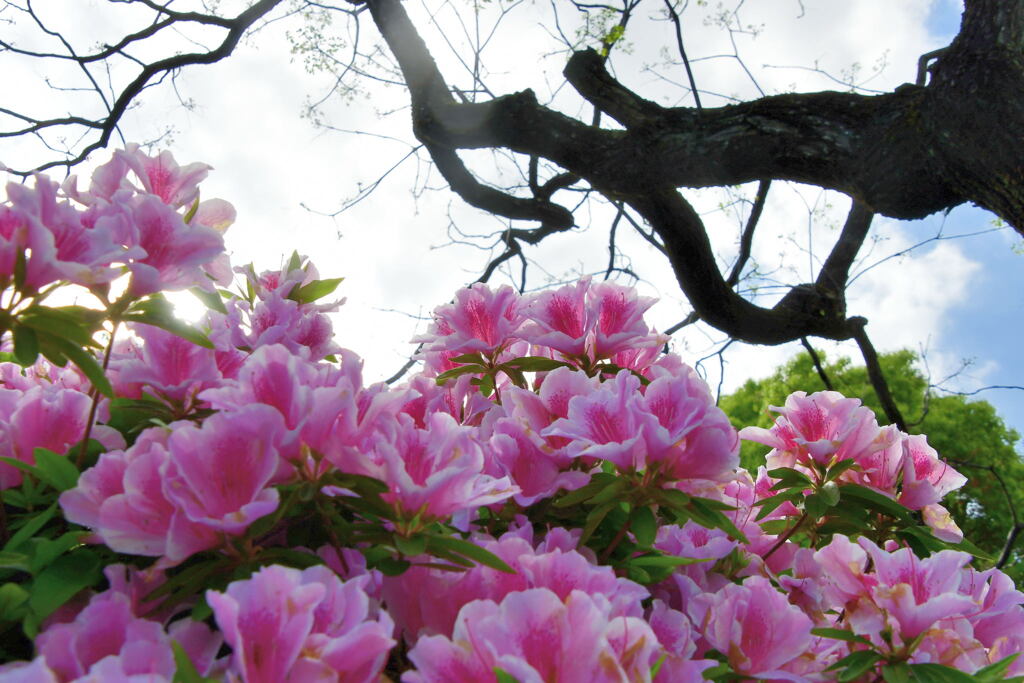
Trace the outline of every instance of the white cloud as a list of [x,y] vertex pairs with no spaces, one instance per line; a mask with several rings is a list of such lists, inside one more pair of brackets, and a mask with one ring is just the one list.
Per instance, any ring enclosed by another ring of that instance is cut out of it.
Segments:
[[[385,376],[401,363],[417,323],[407,315],[422,315],[451,297],[455,288],[475,279],[487,255],[469,246],[434,247],[445,243],[450,214],[466,232],[486,233],[500,228],[494,220],[464,206],[435,174],[425,182],[426,167],[407,160],[368,199],[336,219],[309,212],[301,204],[329,212],[396,163],[408,149],[400,143],[318,131],[299,117],[307,98],[323,92],[330,78],[305,74],[300,63],[292,61],[285,33],[295,22],[269,25],[222,64],[186,70],[177,80],[177,91],[197,107],[184,111],[171,88],[154,89],[124,125],[128,138],[143,139],[170,123],[178,130],[173,148],[180,162],[203,160],[217,167],[204,186],[204,196],[223,196],[237,206],[240,220],[227,235],[235,260],[272,268],[294,249],[312,256],[325,276],[346,276],[338,293],[350,299],[338,317],[339,340],[367,357],[368,377]],[[844,3],[800,3],[795,0],[764,0],[743,5],[742,23],[759,27],[758,35],[735,35],[744,62],[767,92],[837,87],[820,73],[763,66],[814,65],[837,76],[857,62],[867,69],[886,53],[888,68],[868,86],[886,89],[913,78],[917,55],[940,46],[925,28],[926,0],[861,0]],[[852,309],[869,311],[872,331],[883,347],[917,343],[939,333],[954,296],[931,277],[937,273],[953,274],[966,283],[975,271],[953,246],[942,245],[898,268],[879,269],[879,279],[867,278],[853,293]],[[782,283],[805,282],[836,231],[829,224],[841,223],[847,202],[833,194],[776,184],[755,243],[755,258]],[[550,38],[555,28],[544,4],[523,4],[506,16],[484,54],[486,83],[498,94],[533,87],[544,101],[559,84],[566,55]],[[545,268],[532,273],[531,287],[577,272],[602,270],[607,261],[608,211],[577,214],[582,229],[526,251]],[[717,5],[705,10],[694,7],[684,16],[684,34],[700,88],[749,98],[757,92],[735,58],[705,58],[733,51],[728,34],[703,23]],[[679,100],[684,91],[654,77],[643,66],[663,61],[660,44],[675,54],[668,27],[653,5],[642,7],[626,37],[634,52],[617,54],[612,64],[623,81],[653,99]],[[330,123],[340,128],[375,131],[413,142],[403,88],[375,88],[371,98],[329,104]],[[631,254],[645,294],[660,294],[664,301],[652,312],[660,325],[672,325],[688,311],[665,259],[625,227],[618,243]],[[469,75],[431,25],[422,4],[405,2],[449,79],[461,87],[473,85]],[[763,373],[792,352],[791,348],[736,348],[728,354],[729,378]],[[726,268],[732,260],[742,214],[726,212],[705,215],[713,245]],[[712,348],[706,332],[695,331],[679,341],[693,360]],[[554,103],[572,114],[590,115],[569,87],[562,86]],[[713,210],[721,200],[721,192],[689,194],[701,210]],[[38,85],[38,74],[23,67],[5,78]],[[577,16],[559,5],[563,31],[573,36]],[[99,20],[94,1],[80,6],[85,28]],[[901,315],[893,305],[898,287],[918,283],[918,293],[905,292]],[[0,158],[12,166],[25,148],[4,144]],[[678,65],[660,72],[682,84],[686,78]],[[445,37],[458,45],[469,34],[451,28]],[[377,39],[373,27],[363,18],[364,41]],[[808,229],[807,203],[821,214]],[[495,15],[486,14],[480,34],[487,34]],[[451,4],[444,6],[438,21],[450,21]],[[437,187],[413,197],[409,188]],[[721,104],[708,94],[705,106]],[[484,3],[485,14],[499,5]]]

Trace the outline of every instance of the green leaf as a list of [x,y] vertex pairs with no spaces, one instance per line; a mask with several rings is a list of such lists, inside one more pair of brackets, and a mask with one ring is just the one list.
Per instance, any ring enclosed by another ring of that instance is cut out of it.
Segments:
[[656,492],[657,499],[671,509],[676,510],[681,510],[687,507],[690,502],[690,496],[677,489],[661,489]]
[[496,683],[519,683],[519,680],[510,674],[498,667],[494,667],[493,671],[496,679]]
[[332,293],[345,278],[330,278],[332,279],[316,280],[305,285],[294,287],[288,295],[287,298],[302,304],[308,304]]
[[908,666],[913,680],[925,683],[975,683],[974,677],[956,669],[933,663],[909,664]]
[[621,494],[630,486],[630,482],[622,478],[618,478],[612,482],[588,501],[588,504],[599,505],[612,501],[616,501],[620,499]]
[[33,538],[30,542],[32,546],[30,565],[31,574],[36,574],[49,565],[58,557],[73,548],[82,544],[82,540],[90,534],[85,531],[70,531],[55,539],[51,540],[43,538]]
[[770,535],[780,535],[787,531],[793,524],[792,518],[787,518],[783,519],[775,519],[760,523],[760,526],[763,532]]
[[844,683],[857,680],[874,667],[881,658],[880,654],[871,650],[864,650],[851,653],[829,668],[828,670],[842,669],[837,678],[840,683]]
[[55,502],[50,506],[33,517],[22,526],[8,541],[2,550],[17,550],[19,546],[30,538],[55,516],[58,504]]
[[16,255],[16,258],[14,266],[14,285],[16,290],[20,292],[23,291],[26,276],[27,262],[27,257],[24,250],[19,250]]
[[213,683],[217,679],[202,677],[199,673],[181,645],[177,641],[173,640],[171,642],[176,669],[172,683]]
[[496,390],[495,379],[493,375],[488,374],[478,378],[474,378],[470,380],[470,384],[479,387],[480,391],[483,396],[488,397]]
[[130,322],[148,324],[164,330],[204,348],[213,349],[214,345],[204,333],[174,316],[172,306],[165,299],[152,298],[143,301],[135,305],[126,313],[120,319],[126,322]]
[[754,503],[754,507],[761,507],[761,509],[755,518],[755,521],[759,521],[770,514],[783,504],[803,497],[803,488],[796,487],[787,490],[770,497],[761,500]]
[[598,473],[593,476],[589,483],[580,488],[568,493],[555,501],[553,504],[555,508],[563,508],[587,501],[608,486],[615,482],[618,478],[614,474],[602,473]]
[[395,533],[393,540],[396,548],[405,556],[416,556],[421,555],[426,551],[428,540],[426,535],[421,534],[410,537],[405,537]]
[[813,487],[813,482],[806,474],[792,468],[785,467],[781,468],[776,468],[768,471],[767,474],[774,479],[778,479],[780,484],[785,482],[786,486],[783,488],[788,488],[793,485],[800,484],[808,488]]
[[0,552],[0,568],[28,572],[30,571],[30,557],[23,553],[4,550]]
[[804,508],[806,512],[812,519],[817,520],[823,517],[828,511],[830,507],[824,498],[818,493],[812,493],[805,498],[804,503]]
[[286,274],[301,269],[302,265],[302,259],[296,250],[291,255],[287,264],[285,272]]
[[37,470],[41,479],[61,492],[74,488],[77,484],[80,474],[78,470],[68,457],[37,446],[34,450],[34,456]]
[[674,567],[683,566],[700,563],[709,562],[710,558],[691,558],[669,555],[650,554],[632,558],[628,562],[629,565],[649,567]]
[[205,304],[207,308],[226,315],[227,311],[223,298],[216,292],[209,292],[197,286],[189,289],[188,291]]
[[521,371],[528,372],[535,372],[550,371],[562,367],[573,367],[568,363],[540,356],[525,356],[507,361],[501,365],[506,366],[513,367]]
[[38,337],[34,330],[27,326],[15,323],[13,330],[14,354],[17,363],[25,367],[31,366],[36,360],[39,354],[40,347]]
[[911,674],[908,665],[904,663],[886,665],[882,667],[882,675],[886,683],[912,683],[915,679]]
[[190,224],[197,212],[200,204],[200,199],[198,195],[197,195],[195,200],[194,200],[184,216],[183,217],[183,222],[186,224]]
[[858,467],[855,460],[851,459],[844,459],[832,465],[828,471],[825,478],[825,482],[831,482],[838,478],[841,474],[850,469]]
[[50,360],[60,366],[64,365],[59,360],[70,359],[83,372],[95,388],[101,393],[109,398],[113,398],[113,389],[102,368],[94,357],[79,346],[62,338],[48,334],[39,334],[43,354]]
[[290,548],[283,548],[269,548],[260,554],[261,561],[265,561],[282,564],[286,566],[304,569],[324,564],[323,559],[312,553]]
[[725,680],[729,680],[735,675],[729,664],[724,662],[704,670],[702,673],[705,679],[714,681]]
[[912,519],[910,510],[880,493],[856,484],[845,484],[840,487],[841,498],[853,498],[863,502],[875,510],[882,512],[898,519],[910,521]]
[[470,559],[485,566],[507,573],[516,574],[517,572],[496,555],[473,543],[453,536],[429,536],[427,547],[431,550],[438,548],[452,552]]
[[811,628],[811,634],[816,636],[868,645],[871,646],[871,641],[863,637],[843,629],[831,628]]
[[482,374],[487,372],[487,368],[481,365],[470,364],[472,365],[464,365],[451,369],[440,374],[435,378],[435,382],[440,386],[450,380],[466,374]]
[[20,585],[16,583],[7,583],[0,586],[0,622],[5,621],[16,621],[22,618],[22,609],[27,603],[29,596],[28,592]]
[[0,456],[0,461],[38,478],[39,474],[35,466],[29,464],[17,459],[6,456]]
[[19,316],[19,322],[37,331],[64,339],[80,347],[97,346],[92,337],[93,330],[88,327],[88,321],[84,320],[82,314],[65,310],[42,307],[32,307]]
[[651,547],[655,540],[658,528],[658,523],[655,515],[651,508],[645,506],[634,509],[630,516],[630,527],[636,539],[638,545],[645,548]]
[[980,669],[973,674],[974,678],[981,683],[991,683],[1004,680],[1004,675],[1011,665],[1020,655],[1020,653],[1015,653],[996,662]]
[[698,497],[691,497],[689,511],[696,522],[703,524],[702,519],[709,521],[708,528],[718,528],[724,531],[733,538],[745,543],[750,543],[745,536],[733,523],[730,519],[723,514],[719,508],[718,502]]
[[168,424],[174,420],[174,413],[170,407],[164,403],[151,398],[133,399],[117,397],[110,402],[110,417],[107,424],[126,435],[138,432],[153,425],[153,418]]
[[97,583],[101,577],[101,561],[95,553],[87,549],[81,549],[60,557],[38,575],[33,582],[30,591],[29,605],[36,618],[40,620],[44,619],[82,590]]
[[386,576],[399,576],[411,567],[411,563],[407,560],[388,557],[379,559],[371,568],[377,569]]
[[615,500],[611,500],[595,507],[588,513],[580,540],[581,544],[586,543],[596,530],[601,523],[610,512],[619,505],[619,501]]

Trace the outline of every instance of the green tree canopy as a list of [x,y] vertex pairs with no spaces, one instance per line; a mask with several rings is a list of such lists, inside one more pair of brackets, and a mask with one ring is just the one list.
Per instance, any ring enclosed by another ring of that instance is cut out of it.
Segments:
[[[906,350],[882,355],[880,361],[893,395],[907,422],[911,433],[927,435],[929,444],[948,462],[970,479],[966,485],[943,501],[969,539],[998,559],[1002,555],[1009,536],[1011,543],[1003,568],[1018,582],[1024,577],[1024,557],[1015,543],[1019,515],[1024,517],[1024,464],[1017,450],[1020,434],[1006,426],[990,403],[955,395],[937,396],[930,392],[927,380],[916,366],[917,355]],[[735,392],[722,398],[720,404],[737,428],[748,425],[770,427],[776,415],[768,407],[783,405],[787,396],[794,391],[816,392],[827,389],[809,353],[802,353],[766,378],[748,381]],[[849,359],[841,358],[834,362],[823,362],[823,368],[834,389],[847,396],[858,398],[875,412],[880,424],[886,424],[885,415],[873,390],[865,367],[853,365]],[[742,464],[753,471],[764,462],[765,446],[744,441],[741,453]]]

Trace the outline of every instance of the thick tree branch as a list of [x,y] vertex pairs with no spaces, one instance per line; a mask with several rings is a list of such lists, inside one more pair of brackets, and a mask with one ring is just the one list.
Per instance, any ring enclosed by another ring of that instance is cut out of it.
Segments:
[[402,6],[395,0],[383,1],[371,0],[367,3],[372,17],[392,51],[401,69],[411,96],[413,111],[413,128],[418,138],[423,142],[442,175],[453,190],[472,206],[508,218],[540,221],[543,227],[559,230],[567,229],[573,225],[572,214],[565,208],[539,197],[532,200],[516,197],[478,182],[458,157],[453,146],[432,138],[424,132],[437,112],[449,110],[456,103],[439,69]]
[[821,269],[816,282],[820,287],[828,288],[840,295],[845,291],[851,267],[869,231],[874,214],[866,206],[854,200],[840,236]]
[[[716,109],[666,109],[633,93],[609,74],[599,54],[589,50],[574,54],[564,71],[569,81],[589,101],[628,130],[598,130],[539,105],[529,90],[478,104],[446,104],[437,99],[427,115],[417,115],[418,135],[454,148],[502,147],[552,160],[610,195],[629,195],[653,187],[702,187],[734,184],[767,178],[791,180],[838,190],[857,198],[873,211],[899,218],[916,218],[972,200],[995,211],[1020,230],[1024,224],[1024,191],[1019,188],[1021,156],[1015,131],[1024,128],[1024,111],[1010,94],[1024,94],[1024,73],[1014,59],[1002,59],[1003,68],[965,69],[966,74],[985,86],[982,100],[1002,100],[999,134],[992,135],[990,126],[977,126],[977,119],[990,114],[974,105],[978,98],[950,96],[956,82],[938,77],[943,65],[955,62],[956,42],[940,60],[933,83],[926,88],[909,85],[881,97],[831,92],[780,95]],[[961,144],[967,128],[987,137],[985,148],[1002,148],[1002,156],[1014,155],[992,187],[983,188],[971,178],[973,168],[984,178],[989,158]],[[397,0],[371,0],[371,6],[400,6]],[[409,53],[409,42],[399,49]]]
[[856,317],[849,320],[854,332],[853,337],[857,343],[863,356],[870,381],[886,416],[890,423],[895,425],[902,431],[907,431],[906,422],[892,395],[885,378],[876,352],[865,330],[867,320],[861,317]]
[[558,231],[572,228],[574,221],[571,212],[559,205],[539,199],[519,198],[483,184],[476,180],[465,166],[454,150],[437,145],[426,143],[426,147],[437,167],[452,189],[470,205],[493,214],[515,219],[539,221],[543,227]]
[[758,344],[779,344],[811,334],[837,340],[849,339],[854,333],[841,313],[812,286],[804,285],[796,288],[772,309],[762,308],[744,299],[733,291],[719,270],[702,221],[689,203],[674,189],[658,192],[652,191],[629,198],[628,202],[647,222],[661,238],[680,286],[701,319],[738,340]]

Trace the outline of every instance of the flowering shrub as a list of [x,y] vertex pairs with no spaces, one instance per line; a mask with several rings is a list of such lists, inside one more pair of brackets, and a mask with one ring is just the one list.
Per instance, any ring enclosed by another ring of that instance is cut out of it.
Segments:
[[[993,681],[1024,674],[1024,595],[962,536],[940,501],[966,481],[920,437],[878,425],[871,410],[834,392],[790,396],[772,428],[734,430],[700,377],[675,355],[660,353],[665,339],[642,320],[651,303],[626,287],[587,280],[531,295],[478,284],[457,293],[421,338],[423,371],[401,386],[364,385],[359,357],[335,344],[325,299],[338,287],[297,254],[274,273],[236,267],[242,286],[233,293],[221,235],[235,215],[224,200],[199,201],[198,185],[209,168],[128,147],[98,169],[84,192],[72,176],[61,188],[41,175],[31,187],[11,184],[0,210],[0,492],[0,628],[3,634],[0,681],[501,681]],[[193,290],[210,308],[196,328],[177,321],[162,291]],[[737,468],[740,437],[767,445],[766,465],[754,474]],[[97,301],[94,307],[51,305],[53,291],[68,286],[84,287]]]

